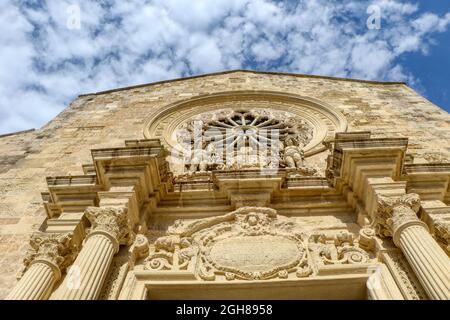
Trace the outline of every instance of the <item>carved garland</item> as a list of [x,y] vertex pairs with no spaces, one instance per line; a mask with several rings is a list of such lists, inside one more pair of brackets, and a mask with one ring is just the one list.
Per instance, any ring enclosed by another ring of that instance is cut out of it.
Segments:
[[365,263],[370,261],[369,254],[359,246],[352,235],[348,233],[337,234],[332,240],[328,239],[322,234],[309,235],[291,219],[286,217],[277,215],[275,210],[270,208],[252,207],[244,207],[223,216],[197,220],[192,222],[177,220],[173,226],[169,228],[168,235],[157,239],[154,245],[155,249],[144,262],[144,269],[151,270],[192,270],[201,280],[215,280],[217,276],[221,276],[228,280],[238,279],[245,280],[262,280],[274,278],[288,278],[291,274],[297,277],[306,277],[313,273],[314,261],[316,265]]

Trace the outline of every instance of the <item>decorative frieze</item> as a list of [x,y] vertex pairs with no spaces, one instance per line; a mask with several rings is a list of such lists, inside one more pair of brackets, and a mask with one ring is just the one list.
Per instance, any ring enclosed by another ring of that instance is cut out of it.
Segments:
[[359,247],[357,241],[352,234],[344,232],[335,233],[331,238],[322,233],[310,233],[292,219],[278,215],[274,209],[262,207],[243,207],[237,210],[221,216],[190,221],[178,220],[169,228],[166,236],[158,238],[154,244],[155,249],[144,262],[144,269],[149,270],[165,270],[169,271],[182,270],[191,270],[199,279],[210,281],[219,279],[230,280],[238,279],[245,280],[263,280],[275,278],[300,278],[307,277],[323,265],[358,264],[370,263],[371,259],[369,253]]
[[381,258],[382,262],[386,264],[394,278],[396,282],[398,287],[406,300],[424,300],[428,299],[427,295],[424,290],[422,286],[402,253],[398,249],[394,251],[386,251],[381,253]]
[[448,220],[440,219],[435,222],[434,227],[434,236],[436,240],[437,241],[441,244],[443,248],[447,253],[448,254],[450,254],[450,221]]

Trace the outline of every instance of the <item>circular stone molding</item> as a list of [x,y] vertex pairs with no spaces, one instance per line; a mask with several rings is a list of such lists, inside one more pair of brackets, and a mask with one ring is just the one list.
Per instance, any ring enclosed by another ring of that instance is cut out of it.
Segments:
[[290,113],[306,122],[313,129],[312,138],[303,149],[306,157],[316,154],[325,150],[322,141],[333,138],[336,132],[345,132],[347,128],[347,121],[343,114],[334,108],[322,102],[312,98],[279,92],[265,91],[232,91],[200,96],[190,99],[181,101],[158,109],[150,116],[145,125],[144,134],[145,138],[158,138],[169,151],[176,147],[177,143],[175,131],[187,121],[195,118],[202,114],[221,109],[239,110],[246,109],[266,109]]

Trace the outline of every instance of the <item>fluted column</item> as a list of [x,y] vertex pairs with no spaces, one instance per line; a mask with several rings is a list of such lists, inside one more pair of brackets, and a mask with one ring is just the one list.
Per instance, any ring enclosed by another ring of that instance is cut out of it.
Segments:
[[429,233],[427,225],[417,217],[417,212],[420,206],[420,200],[418,194],[407,194],[400,197],[390,198],[379,196],[378,223],[378,232],[384,235],[391,235],[396,246],[400,248],[411,266],[428,295],[432,299],[450,299],[450,259]]
[[77,258],[73,264],[57,295],[53,299],[62,299],[89,300],[98,298],[105,279],[114,255],[118,252],[120,244],[130,242],[132,234],[130,228],[126,209],[114,207],[91,207],[86,210],[86,216],[90,221],[92,226],[90,232],[86,238],[84,245]]
[[36,233],[32,235],[30,242],[31,249],[24,260],[26,271],[18,283],[6,298],[10,300],[41,300],[48,299],[55,285],[61,277],[62,270],[72,261],[75,253],[75,249],[71,244],[71,234],[56,234]]

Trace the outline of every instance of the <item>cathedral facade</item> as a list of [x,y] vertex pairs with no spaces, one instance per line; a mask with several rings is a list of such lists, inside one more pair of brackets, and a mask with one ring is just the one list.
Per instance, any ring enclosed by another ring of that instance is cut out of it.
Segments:
[[105,299],[344,299],[405,300],[450,299],[450,115],[415,92],[404,83],[367,81],[315,76],[236,70],[81,95],[53,120],[40,129],[0,136],[0,299]]

